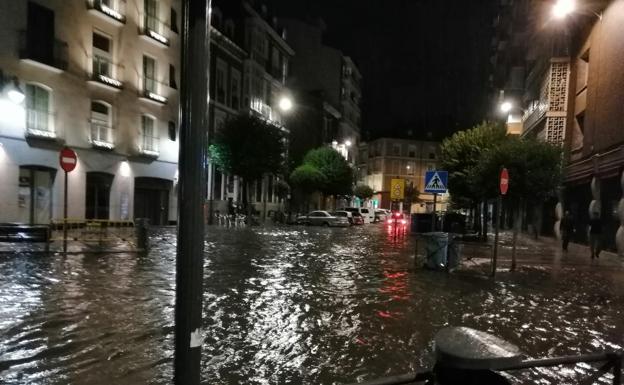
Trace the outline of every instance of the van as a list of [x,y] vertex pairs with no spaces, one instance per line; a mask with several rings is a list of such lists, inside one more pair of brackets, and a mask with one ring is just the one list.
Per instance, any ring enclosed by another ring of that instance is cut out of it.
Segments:
[[364,221],[365,224],[374,223],[375,219],[374,209],[370,208],[365,208],[361,207],[359,208],[353,207],[349,207],[344,209],[344,211],[348,211],[354,213],[359,213],[362,217]]

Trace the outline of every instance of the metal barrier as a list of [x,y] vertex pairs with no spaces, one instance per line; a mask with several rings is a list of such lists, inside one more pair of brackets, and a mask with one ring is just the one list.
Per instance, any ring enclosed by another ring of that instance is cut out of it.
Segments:
[[[566,356],[540,359],[526,360],[518,364],[503,368],[498,371],[504,372],[543,367],[550,367],[564,365],[574,365],[580,363],[604,363],[593,375],[583,380],[580,384],[593,384],[601,377],[609,372],[613,373],[612,385],[622,385],[622,368],[623,352],[604,352],[602,353],[590,354],[575,356]],[[424,383],[428,385],[436,384],[436,375],[435,371],[426,371],[428,372],[406,374],[389,377],[358,383],[351,385],[402,385]],[[435,370],[444,370],[442,367]]]
[[[67,229],[69,240],[85,242],[86,243],[101,243],[109,241],[128,241],[134,238],[134,221],[127,220],[117,221],[98,219],[74,219],[68,218],[66,219],[60,219],[52,220],[50,225],[53,230],[63,230]],[[64,237],[53,237],[51,241],[64,241]]]

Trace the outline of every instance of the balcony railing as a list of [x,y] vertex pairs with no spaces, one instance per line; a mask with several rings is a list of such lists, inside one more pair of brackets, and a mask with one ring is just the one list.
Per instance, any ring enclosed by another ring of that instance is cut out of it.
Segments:
[[52,112],[45,110],[40,110],[29,108],[26,111],[26,132],[27,136],[32,137],[55,139],[57,136],[54,128]]
[[37,63],[58,72],[67,70],[68,65],[68,43],[45,36],[37,36],[27,31],[21,31],[19,35],[19,53],[20,59]]
[[112,7],[107,5],[101,0],[88,0],[87,5],[89,9],[100,14],[113,21],[124,24],[126,22],[125,9],[125,2],[121,1],[114,2],[108,4],[116,4]]
[[264,103],[261,99],[256,98],[252,99],[250,108],[259,114],[264,118],[271,122],[276,124],[281,125],[282,122],[281,115],[268,105]]
[[109,150],[114,148],[114,143],[113,130],[108,122],[101,121],[95,119],[91,120],[91,124],[90,141],[93,146],[98,148],[109,149]]
[[110,59],[96,54],[93,58],[93,69],[91,79],[92,80],[105,85],[118,89],[122,89],[123,84],[117,77],[113,75],[113,71],[114,65],[110,60]]
[[163,96],[159,91],[164,85],[159,82],[155,79],[148,77],[143,77],[143,92],[141,96],[146,99],[162,104],[166,104],[168,101],[167,97]]
[[168,35],[169,27],[163,22],[153,16],[145,15],[144,18],[144,23],[143,27],[141,31],[142,36],[149,38],[148,40],[157,42],[165,46],[169,46],[169,39]]
[[153,157],[159,157],[159,138],[152,134],[148,134],[142,133],[139,138],[139,150],[141,154],[146,156]]

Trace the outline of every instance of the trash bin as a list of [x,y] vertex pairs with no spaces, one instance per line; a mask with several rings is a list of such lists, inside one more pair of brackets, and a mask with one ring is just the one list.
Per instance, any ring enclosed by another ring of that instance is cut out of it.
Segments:
[[447,258],[449,238],[448,233],[438,232],[430,232],[422,234],[425,241],[426,263],[426,267],[432,269],[445,269],[447,262]]

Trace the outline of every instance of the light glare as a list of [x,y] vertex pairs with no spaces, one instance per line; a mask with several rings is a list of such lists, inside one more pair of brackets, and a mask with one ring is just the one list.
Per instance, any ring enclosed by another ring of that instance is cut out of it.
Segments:
[[574,0],[558,0],[553,7],[552,11],[553,15],[556,19],[562,19],[566,17],[570,14],[576,9],[576,5]]
[[291,110],[293,105],[291,99],[287,97],[283,97],[279,102],[279,108],[283,111],[289,111]]

